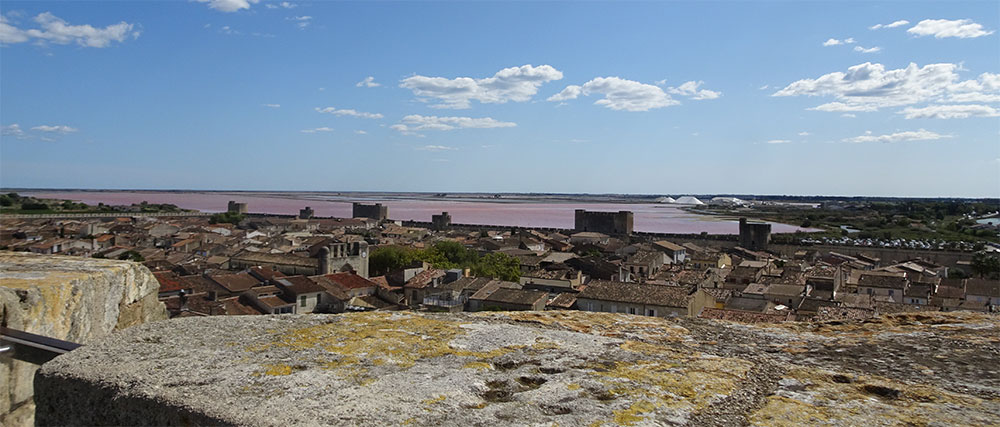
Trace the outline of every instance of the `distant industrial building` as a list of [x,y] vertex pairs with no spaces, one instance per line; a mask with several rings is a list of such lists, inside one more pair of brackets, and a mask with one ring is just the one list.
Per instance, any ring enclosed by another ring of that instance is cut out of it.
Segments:
[[632,211],[606,212],[587,211],[582,209],[575,210],[575,223],[574,227],[575,231],[584,232],[595,232],[613,235],[631,235],[633,231],[634,216]]
[[740,246],[751,251],[762,251],[766,250],[770,240],[771,224],[768,223],[748,222],[746,218],[740,218],[739,229],[739,238]]
[[388,219],[388,207],[381,204],[382,203],[368,204],[364,204],[355,202],[352,206],[352,218],[367,218],[374,219],[378,221],[383,221]]

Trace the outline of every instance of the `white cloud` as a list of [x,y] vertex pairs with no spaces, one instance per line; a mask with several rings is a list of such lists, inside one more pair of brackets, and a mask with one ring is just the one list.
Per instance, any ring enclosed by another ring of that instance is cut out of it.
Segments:
[[15,123],[10,125],[0,127],[0,135],[8,136],[12,136],[18,139],[25,139],[29,136],[21,129],[19,124]]
[[781,139],[772,139],[774,140],[769,140],[765,142],[768,144],[785,144],[790,143],[793,141]]
[[446,117],[413,115],[409,115],[404,117],[400,123],[391,126],[391,128],[405,134],[413,134],[420,131],[427,130],[435,130],[444,131],[457,129],[476,128],[491,128],[514,127],[517,123],[509,122],[503,122],[487,117],[481,118],[459,117]]
[[877,106],[856,104],[847,104],[840,102],[829,102],[831,103],[822,104],[818,106],[809,108],[806,110],[832,112],[870,112],[877,111]]
[[575,99],[582,94],[582,87],[577,85],[569,85],[558,93],[547,98],[547,101],[562,101]]
[[855,46],[853,51],[864,53],[873,53],[878,52],[882,49],[881,48],[876,46],[871,48],[865,48],[861,46]]
[[548,98],[547,101],[563,101],[577,98],[581,95],[588,96],[592,94],[601,94],[605,97],[593,103],[597,105],[602,105],[613,110],[636,111],[644,111],[679,104],[679,102],[673,99],[659,87],[617,77],[599,77],[589,81],[581,86],[572,85],[568,86],[560,92]]
[[356,87],[376,87],[381,86],[381,84],[374,81],[374,77],[373,76],[369,76],[357,83],[356,82]]
[[331,132],[335,129],[327,127],[317,127],[319,128],[307,129],[303,130],[300,132],[307,133],[330,132]]
[[31,128],[31,130],[40,131],[40,132],[57,133],[65,134],[79,131],[78,129],[71,127],[63,125],[40,125]]
[[380,119],[384,117],[381,113],[376,113],[361,112],[351,109],[337,109],[333,107],[320,108],[318,107],[314,109],[318,112],[332,114],[338,116],[347,116],[370,119]]
[[439,145],[427,145],[415,148],[418,150],[425,151],[450,151],[457,150],[457,148]]
[[90,25],[71,25],[47,11],[36,16],[33,20],[38,24],[40,28],[24,29],[17,28],[8,17],[0,16],[0,44],[11,44],[24,42],[35,39],[42,43],[49,42],[59,44],[75,43],[81,46],[100,48],[109,46],[113,42],[123,42],[129,38],[137,38],[141,33],[134,25],[123,21],[103,28],[96,28]]
[[981,24],[975,23],[969,19],[953,20],[947,20],[943,19],[933,20],[930,19],[921,21],[913,27],[909,28],[906,32],[919,36],[923,36],[932,35],[936,38],[946,38],[950,37],[965,38],[974,38],[993,34],[994,31],[986,31]]
[[506,68],[495,73],[492,77],[477,79],[466,77],[451,79],[417,75],[406,78],[401,81],[400,87],[411,90],[418,97],[438,99],[439,103],[431,106],[437,108],[445,108],[462,109],[469,108],[472,99],[483,103],[505,103],[509,101],[522,102],[530,100],[537,92],[539,87],[546,82],[562,79],[563,73],[547,64],[536,67],[529,65]]
[[334,129],[327,127],[317,127],[319,128],[307,129],[301,130],[302,133],[309,133],[328,132],[332,132]]
[[269,9],[276,9],[280,8],[291,9],[297,7],[297,4],[288,2],[287,1],[283,1],[283,2],[277,4],[273,4],[271,3],[265,4],[265,7]]
[[882,135],[873,135],[871,131],[866,131],[866,135],[843,139],[844,142],[853,143],[860,143],[875,142],[890,143],[912,141],[935,140],[952,137],[949,135],[942,135],[931,131],[927,131],[923,129],[916,131],[905,131]]
[[304,29],[310,25],[310,22],[313,18],[310,16],[296,16],[292,17],[289,17],[285,20],[294,21],[297,27]]
[[876,112],[879,108],[904,106],[928,102],[992,102],[1000,93],[1000,74],[984,73],[974,80],[961,80],[958,74],[959,66],[950,63],[930,64],[921,67],[912,63],[904,69],[888,70],[881,64],[865,63],[848,68],[847,72],[833,72],[814,79],[805,79],[794,82],[776,92],[771,96],[833,96],[837,101],[810,108],[811,110],[844,112],[849,111]]
[[984,105],[932,105],[921,108],[915,108],[909,107],[898,113],[904,114],[906,119],[919,119],[923,118],[950,119],[976,117],[1000,117],[1000,111],[990,106]]
[[849,118],[856,118],[856,115],[852,113],[844,113],[840,116],[842,117]]
[[280,108],[280,104],[262,104],[263,106],[271,108]]
[[368,133],[366,131],[362,130],[355,130],[355,134],[362,135],[367,135]]
[[811,135],[811,133],[806,131],[803,131],[798,133],[798,136],[807,136]]
[[894,28],[905,25],[909,24],[909,21],[905,20],[898,20],[888,24],[877,24],[868,28],[872,29],[870,30],[875,30],[883,28]]
[[761,86],[757,89],[761,90],[765,90],[769,88],[770,86],[767,84]]
[[687,96],[695,100],[715,99],[721,96],[721,92],[713,91],[705,89],[697,89],[704,83],[701,81],[688,81],[676,88],[672,87],[668,88],[667,91],[672,94]]
[[834,38],[830,38],[822,44],[824,47],[855,43],[855,40],[852,38],[848,38],[843,40],[839,40]]
[[235,12],[244,9],[249,9],[251,5],[259,2],[259,0],[195,0],[200,3],[207,3],[210,8],[224,12]]

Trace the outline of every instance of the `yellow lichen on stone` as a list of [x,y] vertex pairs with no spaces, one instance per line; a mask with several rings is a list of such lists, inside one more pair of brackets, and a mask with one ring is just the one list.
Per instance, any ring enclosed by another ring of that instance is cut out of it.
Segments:
[[780,392],[769,397],[765,406],[750,416],[750,421],[752,425],[790,426],[827,423],[851,425],[875,419],[886,425],[987,425],[997,420],[971,418],[961,415],[961,422],[956,421],[956,414],[941,410],[942,407],[966,408],[961,413],[978,413],[969,409],[981,407],[983,401],[976,397],[959,395],[927,385],[909,384],[872,376],[851,376],[813,369],[796,368],[789,371],[784,377],[801,383],[803,389],[792,392]]
[[701,358],[696,355],[691,357],[669,360],[644,360],[626,363],[616,362],[603,369],[596,369],[594,374],[604,378],[612,394],[653,400],[656,405],[673,408],[684,407],[699,409],[706,407],[714,400],[729,394],[736,388],[738,380],[742,378],[751,367],[749,362],[737,359],[719,358]]
[[489,370],[494,369],[490,363],[482,362],[467,362],[462,368],[468,369]]
[[443,402],[446,400],[447,396],[442,394],[443,395],[438,395],[437,397],[430,399],[423,400],[422,403],[425,405],[430,405]]
[[646,418],[640,415],[654,411],[658,405],[646,400],[641,400],[633,403],[629,408],[622,410],[617,410],[613,411],[615,424],[620,425],[632,425]]
[[341,378],[354,380],[364,385],[375,379],[366,377],[368,370],[362,367],[366,362],[376,366],[389,364],[402,368],[409,368],[419,360],[447,356],[476,358],[471,363],[489,364],[488,360],[525,348],[523,345],[506,346],[486,351],[472,351],[454,348],[449,344],[453,339],[466,333],[459,322],[448,321],[415,315],[379,313],[360,313],[345,315],[335,322],[290,330],[279,334],[275,340],[262,345],[248,347],[246,351],[261,352],[276,348],[285,348],[294,350],[321,349],[339,357],[321,362],[323,368],[335,371]]
[[567,389],[570,390],[577,390],[581,388],[581,385],[576,383],[571,383],[567,385]]
[[292,367],[288,365],[284,364],[268,364],[270,365],[265,365],[267,369],[265,370],[264,374],[268,376],[281,376],[290,375],[292,372]]

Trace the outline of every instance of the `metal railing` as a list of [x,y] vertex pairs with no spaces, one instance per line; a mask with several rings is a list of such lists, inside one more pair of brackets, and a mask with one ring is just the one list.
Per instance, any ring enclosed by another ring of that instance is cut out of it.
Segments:
[[40,365],[60,355],[81,347],[80,344],[52,338],[5,327],[0,327],[0,356],[9,356],[15,359],[35,364]]

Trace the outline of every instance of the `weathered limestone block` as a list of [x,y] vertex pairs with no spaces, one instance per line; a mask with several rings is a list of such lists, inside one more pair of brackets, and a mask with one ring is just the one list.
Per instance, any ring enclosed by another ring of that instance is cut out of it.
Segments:
[[881,425],[995,425],[1000,418],[1000,377],[995,357],[1000,351],[1000,319],[980,314],[897,315],[870,322],[755,326],[688,318],[672,319],[580,312],[538,312],[430,314],[373,312],[338,315],[268,316],[190,318],[139,325],[52,360],[38,372],[35,397],[38,425],[234,425],[257,426],[318,425],[701,425],[866,425],[875,420]]
[[[146,267],[130,262],[76,257],[40,255],[2,251],[0,255],[0,322],[7,327],[59,339],[85,344],[107,335],[114,330],[167,318],[165,306],[157,300],[159,284]],[[0,356],[0,374],[6,374],[0,384],[0,426],[31,425],[31,401],[36,365]]]

